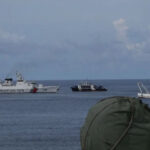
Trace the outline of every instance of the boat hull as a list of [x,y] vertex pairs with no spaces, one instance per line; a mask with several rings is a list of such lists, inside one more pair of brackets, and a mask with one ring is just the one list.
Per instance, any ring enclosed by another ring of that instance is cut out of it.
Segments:
[[76,91],[87,92],[97,91],[102,92],[103,91],[107,91],[107,89],[103,88],[95,88],[97,89],[86,88],[82,89],[84,88],[80,89],[76,86],[73,87],[71,87],[72,91]]
[[57,86],[42,86],[44,87],[39,87],[37,88],[37,92],[35,93],[57,93],[59,89],[59,87]]
[[150,98],[150,93],[139,93],[136,95],[140,98]]
[[15,93],[13,94],[24,93],[36,93],[36,89],[3,89],[5,90],[0,90],[0,94],[12,94]]

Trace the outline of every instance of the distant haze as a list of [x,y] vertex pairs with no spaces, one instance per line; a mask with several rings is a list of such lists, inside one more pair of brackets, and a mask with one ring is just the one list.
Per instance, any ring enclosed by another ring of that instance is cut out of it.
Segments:
[[0,78],[3,78],[9,74],[14,74],[16,70],[23,73],[26,79],[37,79],[41,80],[52,79],[111,79],[150,78],[150,21],[149,17],[150,11],[150,0],[0,0]]

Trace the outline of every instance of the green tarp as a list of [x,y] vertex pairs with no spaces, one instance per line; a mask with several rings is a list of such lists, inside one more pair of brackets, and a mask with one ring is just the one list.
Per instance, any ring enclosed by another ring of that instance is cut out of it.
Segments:
[[82,150],[150,150],[150,110],[147,105],[142,103],[142,101],[136,98],[126,97],[110,97],[112,98],[107,98],[100,101],[90,109],[84,124],[82,128],[81,129],[81,144]]

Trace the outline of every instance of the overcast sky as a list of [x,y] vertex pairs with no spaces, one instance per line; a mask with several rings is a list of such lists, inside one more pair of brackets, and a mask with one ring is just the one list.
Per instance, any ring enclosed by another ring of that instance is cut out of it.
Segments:
[[150,0],[0,0],[0,78],[4,78],[5,76],[14,74],[16,70],[22,72],[27,79],[110,79],[150,78],[150,8]]

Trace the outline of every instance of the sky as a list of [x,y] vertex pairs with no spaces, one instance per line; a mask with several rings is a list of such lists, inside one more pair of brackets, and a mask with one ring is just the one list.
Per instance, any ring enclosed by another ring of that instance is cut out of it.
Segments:
[[18,71],[22,73],[26,79],[44,80],[91,79],[150,79],[150,21],[149,17],[150,11],[150,0],[0,0],[0,78],[3,79],[7,76],[14,76],[16,71]]

